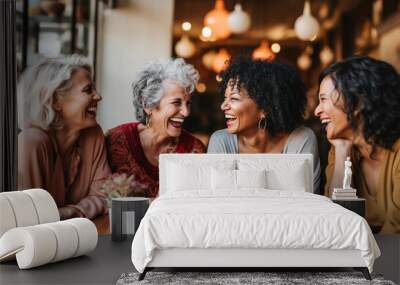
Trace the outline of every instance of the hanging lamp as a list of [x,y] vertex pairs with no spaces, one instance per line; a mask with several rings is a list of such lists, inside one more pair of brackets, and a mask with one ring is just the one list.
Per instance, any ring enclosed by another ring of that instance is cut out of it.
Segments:
[[223,72],[222,71],[227,68],[228,64],[229,61],[231,56],[230,55],[227,51],[227,50],[222,48],[222,49],[219,50],[214,60],[212,68],[217,73]]
[[195,46],[190,40],[187,35],[183,35],[181,39],[177,42],[175,46],[175,50],[176,54],[180,57],[187,58],[189,58],[193,56],[196,50]]
[[312,63],[312,61],[309,54],[307,52],[303,52],[298,58],[297,60],[297,64],[300,69],[304,71],[309,69],[311,67]]
[[334,54],[333,52],[328,45],[325,44],[321,50],[319,54],[319,57],[321,62],[323,66],[325,66],[332,62],[334,58]]
[[233,12],[230,13],[228,19],[228,23],[229,27],[232,32],[232,33],[239,34],[246,32],[249,28],[251,24],[251,20],[249,14],[243,11],[242,8],[241,4],[236,4]]
[[217,55],[217,52],[213,51],[210,51],[206,53],[202,56],[202,62],[205,67],[210,70],[214,69],[213,68],[213,64],[215,59]]
[[255,60],[261,60],[270,61],[274,59],[275,58],[275,54],[273,53],[269,47],[268,42],[265,40],[263,40],[260,45],[260,46],[255,49],[252,54],[252,58]]
[[230,36],[231,32],[229,28],[228,21],[229,12],[225,9],[224,2],[223,0],[216,0],[214,9],[208,12],[205,17],[204,20],[204,25],[211,28],[214,35],[215,35],[216,39],[224,39]]
[[311,15],[311,10],[309,1],[305,1],[303,13],[295,22],[295,31],[299,39],[306,41],[309,40],[313,40],[317,37],[319,30],[319,24],[317,20]]

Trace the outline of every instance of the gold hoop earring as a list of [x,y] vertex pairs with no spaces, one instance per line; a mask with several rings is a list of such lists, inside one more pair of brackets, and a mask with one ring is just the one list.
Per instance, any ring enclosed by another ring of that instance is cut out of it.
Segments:
[[[258,128],[261,129],[266,130],[267,124],[267,119],[264,117],[263,117],[259,120],[258,124]],[[262,125],[262,121],[264,120],[264,122]]]

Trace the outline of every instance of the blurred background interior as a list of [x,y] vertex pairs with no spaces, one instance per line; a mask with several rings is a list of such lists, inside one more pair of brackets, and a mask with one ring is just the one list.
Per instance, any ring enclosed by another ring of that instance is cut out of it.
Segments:
[[135,120],[135,116],[131,101],[130,85],[137,71],[150,61],[161,58],[182,57],[198,69],[201,77],[193,98],[192,113],[185,123],[188,130],[194,133],[207,144],[209,135],[214,131],[225,127],[225,121],[220,108],[222,97],[218,92],[219,73],[226,67],[226,60],[240,55],[266,60],[276,60],[290,64],[297,68],[308,89],[307,125],[311,127],[322,140],[318,121],[312,116],[317,100],[317,82],[320,71],[329,64],[354,54],[367,55],[387,61],[400,70],[400,0],[282,0],[276,1],[260,0],[64,0],[17,0],[17,48],[18,74],[41,58],[76,53],[86,56],[94,66],[97,87],[103,98],[98,114],[98,120],[104,131],[119,124]]

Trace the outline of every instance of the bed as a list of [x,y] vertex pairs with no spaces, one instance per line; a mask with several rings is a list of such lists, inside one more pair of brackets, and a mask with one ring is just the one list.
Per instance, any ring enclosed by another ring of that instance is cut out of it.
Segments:
[[154,200],[142,221],[135,235],[132,245],[132,261],[136,269],[141,273],[138,279],[143,279],[147,271],[159,267],[235,267],[239,268],[270,267],[351,267],[361,270],[366,278],[370,279],[374,261],[380,254],[379,248],[365,219],[322,196],[313,194],[312,154],[162,154],[160,158],[160,196]]

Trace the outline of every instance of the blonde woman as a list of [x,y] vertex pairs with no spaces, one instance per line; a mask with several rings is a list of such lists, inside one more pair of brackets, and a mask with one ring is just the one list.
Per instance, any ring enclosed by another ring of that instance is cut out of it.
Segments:
[[30,188],[42,188],[48,191],[56,201],[62,219],[77,217],[86,217],[92,219],[107,212],[104,196],[98,191],[103,181],[110,173],[107,159],[103,133],[96,120],[96,109],[101,97],[96,91],[90,66],[80,57],[75,55],[70,57],[47,59],[28,69],[24,72],[18,85],[19,107],[19,125],[22,130],[18,137],[18,186],[20,190]]

